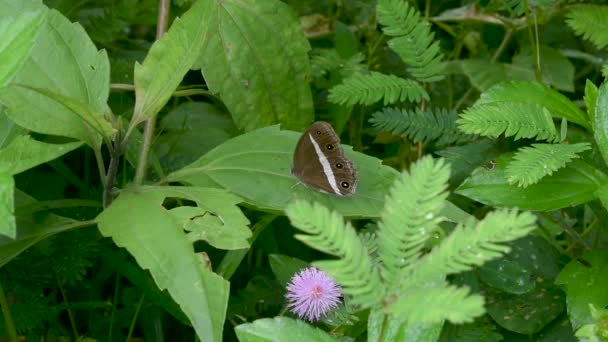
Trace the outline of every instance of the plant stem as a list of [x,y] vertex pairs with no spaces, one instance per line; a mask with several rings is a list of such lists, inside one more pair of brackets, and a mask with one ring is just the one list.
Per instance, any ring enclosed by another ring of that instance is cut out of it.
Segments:
[[145,294],[142,294],[142,296],[136,308],[136,311],[134,315],[133,319],[129,328],[128,334],[126,340],[127,341],[131,341],[132,335],[139,312],[143,304],[145,298]]
[[55,274],[58,285],[59,288],[62,295],[63,300],[66,306],[68,307],[67,310],[68,315],[75,339],[75,340],[79,340],[79,335],[77,329],[73,313],[71,309],[70,310],[69,305],[65,291],[65,290],[62,283],[58,277],[57,274]]
[[7,299],[2,286],[0,285],[0,304],[5,322],[5,325],[11,339],[11,341],[16,342],[18,341],[18,338],[14,322],[9,308]]
[[[136,185],[141,185],[145,179],[147,167],[148,158],[152,143],[156,119],[156,115],[155,115],[146,120],[143,136],[143,140],[140,153],[134,181]],[[156,39],[160,40],[166,31],[169,18],[170,0],[160,0],[159,5],[158,22],[157,26]]]

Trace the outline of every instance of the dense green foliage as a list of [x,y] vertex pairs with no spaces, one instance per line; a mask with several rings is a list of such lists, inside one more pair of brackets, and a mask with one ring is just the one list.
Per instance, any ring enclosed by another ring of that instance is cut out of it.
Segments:
[[[0,298],[2,339],[119,341],[124,339],[226,341],[605,341],[608,334],[608,252],[608,82],[608,6],[599,1],[563,1],[247,0],[0,0]],[[291,173],[294,149],[302,132],[316,119],[330,122],[345,145],[344,154],[358,170],[359,182],[354,196],[340,197],[303,186]],[[292,275],[310,265],[329,274],[342,287],[342,303],[317,322],[305,322],[287,309],[285,294]]]

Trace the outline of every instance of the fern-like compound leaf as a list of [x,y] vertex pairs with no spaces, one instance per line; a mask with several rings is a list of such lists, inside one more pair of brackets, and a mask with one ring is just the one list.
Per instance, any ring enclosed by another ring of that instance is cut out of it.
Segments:
[[484,302],[483,297],[476,295],[470,295],[468,288],[460,288],[452,286],[425,288],[418,288],[409,290],[403,292],[408,296],[402,296],[395,302],[388,306],[387,311],[404,320],[425,323],[434,323],[446,320],[456,324],[473,321],[475,317],[481,316],[484,312],[483,306]]
[[333,87],[330,91],[329,100],[334,103],[350,106],[357,104],[370,105],[384,98],[384,105],[402,101],[420,102],[423,99],[429,100],[429,96],[423,88],[416,82],[412,80],[403,79],[393,75],[387,75],[377,72],[372,72],[367,75],[358,75],[345,79],[342,84]]
[[496,137],[503,133],[507,136],[513,136],[517,139],[524,138],[535,138],[538,140],[546,140],[553,141],[557,139],[558,135],[550,113],[544,108],[538,105],[531,104],[513,103],[501,102],[503,103],[477,104],[463,112],[457,122],[461,130],[470,134],[477,134],[490,137]]
[[413,110],[390,108],[385,108],[383,111],[374,113],[370,121],[377,130],[388,131],[396,135],[402,136],[417,142],[426,142],[437,140],[437,145],[445,145],[472,141],[476,137],[471,135],[463,134],[456,125],[456,121],[458,117],[456,112],[443,109],[437,109],[433,110],[429,109],[423,111],[419,109]]
[[442,220],[439,213],[447,196],[447,184],[449,177],[449,166],[444,163],[442,159],[434,160],[430,157],[425,157],[416,163],[409,172],[404,172],[395,182],[391,189],[381,216],[381,221],[379,225],[378,240],[379,249],[384,268],[382,275],[387,282],[387,286],[391,289],[393,281],[401,275],[401,270],[417,260],[425,243],[436,229]]
[[458,225],[446,239],[428,254],[424,256],[411,268],[412,272],[403,277],[400,284],[404,287],[414,287],[441,279],[446,275],[471,270],[474,266],[479,266],[490,260],[500,257],[511,250],[504,243],[523,237],[535,228],[535,216],[528,212],[519,213],[514,209],[502,209],[488,214],[483,220],[476,224],[469,222]]
[[420,18],[419,12],[403,0],[380,0],[376,8],[378,21],[383,27],[383,31],[386,35],[395,37],[388,41],[389,46],[402,60],[408,66],[407,71],[415,78],[423,82],[434,82],[443,79],[443,56],[440,52],[439,44],[433,40],[434,36],[430,28],[430,23]]
[[532,144],[532,147],[523,147],[514,155],[513,160],[506,166],[506,175],[509,183],[517,185],[524,188],[537,182],[544,177],[551,174],[564,166],[573,159],[578,158],[580,153],[591,148],[590,143],[580,143],[576,144]]
[[372,260],[366,247],[356,233],[353,227],[348,223],[344,223],[343,219],[338,213],[329,211],[326,207],[316,203],[311,204],[301,199],[287,206],[286,212],[292,224],[299,229],[307,233],[296,235],[297,239],[318,250],[338,257],[338,260],[318,261],[313,264],[330,274],[343,288],[344,293],[353,295],[352,304],[370,307],[379,303],[385,294],[384,287],[381,281],[378,269],[372,266]]
[[602,49],[608,45],[608,21],[605,19],[608,18],[608,6],[594,5],[589,4],[573,7],[572,9],[567,15],[567,23],[575,32],[577,34],[590,41],[600,49]]

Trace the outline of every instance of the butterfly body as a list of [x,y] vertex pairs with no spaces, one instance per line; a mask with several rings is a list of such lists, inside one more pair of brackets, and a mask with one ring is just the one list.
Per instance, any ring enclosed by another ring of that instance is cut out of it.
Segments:
[[319,121],[310,126],[303,134],[298,142],[294,153],[293,166],[291,172],[298,180],[306,185],[317,189],[324,192],[341,196],[348,196],[354,194],[356,190],[358,181],[358,173],[351,160],[347,159],[341,146],[339,138],[329,123]]

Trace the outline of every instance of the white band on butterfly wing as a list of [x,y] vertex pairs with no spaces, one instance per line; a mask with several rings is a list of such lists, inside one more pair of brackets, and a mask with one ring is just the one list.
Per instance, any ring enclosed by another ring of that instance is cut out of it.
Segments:
[[308,135],[314,148],[320,163],[321,163],[324,173],[327,178],[329,184],[332,189],[336,195],[343,196],[340,192],[334,175],[330,164],[328,160],[322,152],[320,147],[311,134]]

